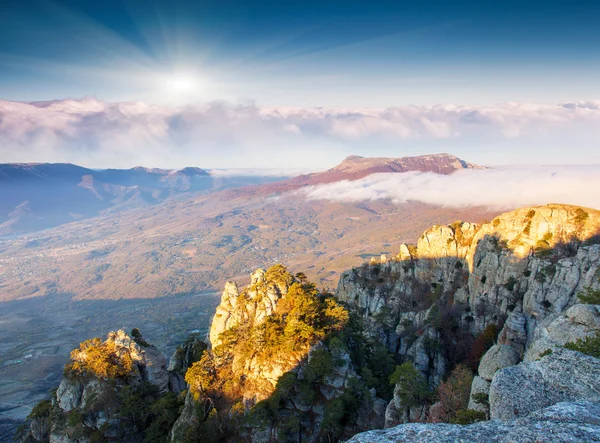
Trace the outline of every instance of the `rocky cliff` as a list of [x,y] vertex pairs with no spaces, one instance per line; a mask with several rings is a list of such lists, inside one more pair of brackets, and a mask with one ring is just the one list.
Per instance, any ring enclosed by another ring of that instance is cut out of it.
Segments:
[[[292,275],[281,264],[252,273],[248,287],[240,289],[234,282],[227,283],[210,328],[210,344],[192,336],[175,352],[169,363],[134,330],[131,337],[122,331],[111,333],[105,342],[94,338],[73,351],[62,382],[51,402],[41,403],[32,414],[25,441],[86,442],[98,437],[110,441],[253,441],[388,441],[543,441],[549,429],[556,441],[600,441],[600,423],[596,418],[600,395],[600,211],[563,205],[550,205],[508,212],[483,225],[463,222],[429,228],[415,245],[402,245],[398,256],[373,261],[343,273],[335,296],[316,289],[302,273]],[[359,433],[386,426],[387,430]]]
[[[326,438],[336,439],[343,435],[348,436],[378,424],[383,425],[385,402],[377,396],[376,389],[369,389],[361,380],[358,365],[340,334],[348,320],[348,312],[329,295],[320,293],[301,275],[294,277],[280,264],[266,270],[259,269],[252,274],[250,284],[241,292],[234,283],[227,283],[210,329],[211,350],[187,372],[186,379],[190,387],[181,416],[175,424],[171,435],[172,441],[193,440],[192,436],[203,435],[206,441],[298,441],[320,441]],[[198,405],[204,405],[199,413]]]
[[[337,296],[359,311],[369,326],[369,333],[382,339],[400,361],[410,361],[427,380],[431,389],[438,389],[437,397],[418,406],[406,404],[406,396],[398,384],[386,413],[386,428],[407,422],[438,421],[439,411],[452,384],[450,380],[441,384],[451,368],[461,363],[472,367],[475,373],[464,409],[453,416],[457,423],[493,418],[507,420],[524,417],[521,422],[492,423],[468,428],[457,427],[401,426],[388,433],[366,434],[354,441],[382,441],[419,436],[415,441],[440,441],[472,435],[473,441],[502,429],[529,437],[522,425],[535,426],[543,408],[562,402],[598,401],[597,355],[588,356],[562,348],[594,353],[595,338],[600,331],[599,306],[592,304],[581,304],[578,296],[597,291],[600,285],[600,211],[563,205],[549,205],[543,207],[527,208],[503,214],[483,225],[457,222],[449,226],[436,226],[426,231],[415,246],[403,245],[398,255],[392,259],[385,258],[346,272],[340,279]],[[576,441],[577,432],[568,431],[563,441]],[[561,413],[573,407],[565,402]],[[511,441],[503,436],[496,441]],[[559,423],[547,423],[552,428]]]
[[71,362],[66,366],[64,379],[54,393],[51,401],[45,401],[37,405],[32,412],[30,427],[22,440],[31,442],[44,441],[67,443],[110,440],[115,441],[135,441],[140,428],[144,407],[142,402],[152,402],[171,391],[170,381],[172,377],[166,367],[166,360],[155,347],[147,343],[138,331],[134,330],[134,339],[124,331],[110,332],[105,342],[97,338],[81,343],[80,348],[71,352]]

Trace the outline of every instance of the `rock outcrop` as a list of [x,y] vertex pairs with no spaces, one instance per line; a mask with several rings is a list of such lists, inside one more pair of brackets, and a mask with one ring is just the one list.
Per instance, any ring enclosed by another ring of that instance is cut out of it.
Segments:
[[[250,284],[241,290],[232,282],[227,283],[210,329],[211,348],[203,359],[192,367],[186,378],[190,386],[183,410],[171,433],[171,441],[178,441],[189,432],[205,432],[205,426],[211,427],[211,416],[198,416],[199,405],[211,405],[208,411],[215,416],[227,416],[237,420],[234,439],[249,440],[257,442],[282,441],[296,441],[301,434],[303,441],[312,442],[320,441],[326,435],[335,440],[340,435],[350,435],[374,426],[383,427],[386,402],[378,397],[375,389],[367,389],[352,358],[347,345],[337,336],[333,347],[327,340],[328,335],[340,330],[348,319],[348,312],[334,300],[319,294],[312,284],[296,280],[282,265],[276,265],[265,271],[260,269],[252,274]],[[352,419],[340,425],[344,414],[351,414]],[[350,413],[344,410],[351,400],[353,409]],[[239,416],[243,413],[249,414],[250,420]]]
[[[150,384],[158,396],[169,392],[171,375],[166,367],[166,360],[155,347],[149,344],[139,335],[134,339],[122,330],[108,333],[107,339],[103,342],[99,339],[93,339],[83,343],[71,353],[71,362],[65,367],[65,376],[57,389],[51,405],[43,414],[39,414],[32,421],[25,439],[29,441],[72,442],[86,441],[93,436],[109,437],[113,440],[129,440],[135,433],[135,425],[119,416],[122,406],[119,393],[125,388],[141,388],[143,384]],[[49,417],[55,417],[49,425]]]
[[220,344],[219,336],[225,331],[241,324],[258,324],[273,313],[279,299],[288,292],[289,282],[267,277],[264,269],[258,269],[251,276],[251,285],[240,294],[238,287],[234,282],[227,282],[219,305],[213,318],[209,334],[210,342],[213,348]]
[[491,381],[495,373],[500,369],[515,365],[520,362],[520,357],[517,351],[513,347],[506,345],[493,345],[482,358],[478,369],[478,373],[480,377],[486,380]]
[[[537,358],[541,352],[592,334],[598,326],[597,308],[578,306],[577,294],[588,288],[600,288],[600,211],[565,205],[548,205],[534,208],[525,208],[503,214],[484,224],[457,222],[447,226],[435,226],[425,231],[415,246],[401,245],[399,253],[395,258],[370,263],[343,273],[338,284],[337,296],[361,314],[371,336],[384,343],[401,361],[410,360],[434,389],[447,374],[448,369],[466,358],[476,340],[491,324],[500,329],[496,344],[483,357],[472,386],[472,394],[486,394],[495,372],[503,368],[513,366],[523,359],[529,360]],[[424,415],[417,412],[407,413],[398,408],[396,395],[387,407],[388,424],[422,420]],[[487,408],[471,400],[469,408],[487,412]]]
[[524,356],[524,361],[534,361],[539,359],[541,355],[549,350],[553,351],[563,346],[568,343],[594,336],[597,331],[600,331],[600,305],[576,304],[563,313],[548,318],[537,327],[533,335],[533,341],[529,346]]
[[468,426],[445,424],[421,424],[413,423],[389,429],[365,432],[354,436],[347,442],[352,443],[378,443],[391,442],[418,443],[446,443],[450,442],[495,443],[531,442],[558,443],[600,442],[600,404],[582,401],[570,403],[559,403],[531,414],[526,417],[503,422],[498,420],[476,423]]
[[490,387],[489,395],[491,419],[507,420],[528,415],[532,412],[559,402],[585,400],[596,402],[600,402],[600,359],[576,352],[564,349],[560,349],[536,362],[525,362],[499,371],[495,374]]

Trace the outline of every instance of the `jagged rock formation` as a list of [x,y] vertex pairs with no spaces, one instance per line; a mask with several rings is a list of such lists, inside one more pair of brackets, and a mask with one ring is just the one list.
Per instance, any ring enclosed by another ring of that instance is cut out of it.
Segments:
[[[208,440],[295,441],[301,436],[304,441],[319,441],[324,438],[336,438],[383,424],[386,402],[378,397],[375,389],[367,389],[347,346],[340,338],[332,338],[348,319],[347,311],[330,298],[319,295],[312,284],[299,282],[279,264],[265,271],[260,269],[251,275],[250,285],[241,291],[234,283],[227,283],[210,329],[211,350],[187,372],[186,379],[190,387],[183,410],[171,433],[172,441],[181,441],[191,434],[204,435],[215,429],[219,431]],[[236,420],[235,430],[226,428],[231,420]],[[199,405],[204,405],[204,413],[198,414]],[[350,418],[342,422],[347,414]]]
[[182,345],[178,347],[171,357],[167,368],[170,378],[169,383],[170,391],[178,393],[188,388],[184,378],[188,369],[195,362],[199,360],[204,352],[208,347],[206,343],[200,339],[195,334],[191,334],[188,338]]
[[420,424],[412,423],[384,430],[366,432],[356,435],[347,442],[352,443],[396,442],[415,443],[443,443],[459,441],[478,443],[546,442],[551,443],[600,442],[600,404],[582,401],[571,403],[560,403],[533,413],[526,417],[505,422],[499,421],[490,421],[477,423],[467,426],[444,424]]
[[67,443],[85,441],[95,437],[107,438],[111,440],[130,440],[136,433],[136,424],[119,413],[123,410],[123,399],[120,394],[125,389],[142,389],[147,385],[151,386],[155,396],[159,396],[168,392],[170,375],[166,367],[166,360],[155,347],[147,344],[139,334],[134,340],[123,329],[115,332],[110,332],[106,340],[94,339],[82,343],[80,347],[71,353],[71,362],[65,367],[65,377],[57,389],[51,402],[42,402],[34,416],[24,440],[32,442],[40,441],[63,442]]
[[[168,367],[159,353],[135,333],[133,339],[122,331],[111,333],[106,341],[85,342],[72,355],[72,361],[52,403],[41,406],[32,419],[26,441],[88,441],[92,436],[133,441],[153,435],[176,442],[215,441],[338,441],[369,429],[386,427],[390,429],[356,435],[349,441],[417,441],[421,442],[472,441],[544,441],[550,433],[553,441],[600,441],[600,359],[562,348],[579,339],[594,338],[600,329],[600,305],[579,304],[577,294],[587,288],[600,289],[600,211],[563,205],[551,205],[512,211],[482,225],[459,222],[426,230],[416,246],[402,245],[397,257],[385,256],[341,275],[336,298],[316,290],[301,273],[294,277],[281,264],[252,273],[249,286],[240,290],[234,282],[227,283],[210,329],[210,345],[192,336],[175,352]],[[464,423],[493,418],[470,426],[410,423],[439,420]],[[130,406],[141,398],[152,405],[141,414]],[[448,415],[453,403],[461,414]],[[437,400],[430,393],[439,385]]]
[[210,328],[210,341],[213,348],[220,344],[219,336],[225,331],[233,328],[241,324],[257,324],[263,321],[274,312],[278,300],[288,292],[290,282],[265,278],[265,270],[259,268],[251,276],[251,284],[241,295],[235,282],[227,282],[222,297],[221,302],[217,309]]
[[[402,245],[395,259],[354,268],[341,276],[337,291],[338,298],[360,312],[369,326],[370,334],[383,342],[401,360],[410,360],[427,379],[431,387],[438,385],[451,366],[472,356],[475,339],[490,325],[499,326],[498,347],[484,357],[475,389],[482,394],[496,369],[517,364],[536,339],[546,350],[539,340],[554,340],[558,344],[573,340],[573,334],[567,334],[570,338],[559,338],[558,323],[547,332],[543,332],[545,327],[577,302],[576,294],[588,287],[600,287],[600,211],[564,205],[548,205],[541,207],[521,209],[501,215],[482,225],[462,222],[429,228],[421,237],[416,246]],[[591,331],[597,326],[594,314],[586,308],[574,307],[573,312],[561,320],[564,324],[581,315],[589,325],[587,331]],[[418,413],[414,418],[406,417],[399,422],[423,419]]]

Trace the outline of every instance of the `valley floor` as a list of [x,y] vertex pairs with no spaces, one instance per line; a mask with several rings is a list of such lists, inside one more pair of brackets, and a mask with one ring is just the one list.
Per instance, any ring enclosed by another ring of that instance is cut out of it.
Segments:
[[207,331],[220,295],[212,292],[195,295],[175,296],[153,299],[82,301],[73,301],[69,295],[47,296],[0,303],[0,441],[9,441],[21,422],[30,412],[32,407],[41,400],[48,397],[49,391],[58,385],[62,377],[62,369],[71,351],[82,341],[95,336],[104,336],[106,331],[124,328],[128,330],[138,325],[144,325],[143,332],[166,356],[171,355],[177,346],[193,331],[197,330],[204,335]]

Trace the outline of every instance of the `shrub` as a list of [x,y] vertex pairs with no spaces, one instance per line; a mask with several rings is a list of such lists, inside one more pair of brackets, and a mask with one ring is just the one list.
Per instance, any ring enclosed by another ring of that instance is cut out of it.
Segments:
[[137,344],[143,347],[147,347],[151,345],[150,344],[144,340],[141,333],[138,328],[133,328],[131,331],[131,336]]
[[128,376],[133,372],[134,368],[133,361],[129,352],[121,352],[113,341],[108,341],[102,342],[100,338],[94,338],[80,343],[80,348],[71,352],[71,362],[66,365],[64,372],[67,377],[89,374],[102,378],[109,379],[114,379]]
[[578,339],[574,342],[571,342],[564,345],[564,348],[583,353],[592,356],[596,358],[600,358],[600,332],[596,332],[596,335],[593,337],[587,337],[584,339]]
[[438,395],[441,406],[442,421],[452,422],[456,418],[457,412],[466,409],[469,401],[472,380],[473,376],[470,369],[463,365],[458,365],[450,374],[447,380],[441,383],[438,388]]
[[450,421],[450,423],[457,424],[465,425],[470,424],[477,422],[486,420],[486,415],[484,412],[468,409],[464,409],[456,412],[455,416]]
[[83,423],[84,416],[83,418],[83,416],[80,412],[76,410],[73,410],[68,413],[67,418],[67,423],[69,427],[75,427]]
[[534,248],[535,255],[539,257],[547,257],[551,255],[552,251],[550,245],[547,241],[542,240],[538,240],[535,245]]
[[552,349],[547,349],[541,353],[539,357],[541,358],[552,354],[553,353]]
[[407,407],[412,407],[421,405],[429,401],[430,395],[427,384],[424,378],[415,368],[412,363],[407,362],[397,366],[394,372],[389,379],[391,384],[397,386],[397,394],[401,400],[403,405]]
[[487,326],[476,338],[470,352],[466,363],[472,370],[476,371],[479,365],[480,360],[487,350],[493,346],[499,331],[497,325],[492,323]]
[[575,221],[579,226],[580,224],[580,230],[589,218],[589,214],[584,210],[582,208],[578,208],[575,212],[576,216],[575,217]]
[[578,297],[581,303],[586,304],[593,304],[600,305],[600,290],[593,290],[590,288],[586,288],[585,293],[581,293],[577,294]]
[[46,418],[50,416],[52,409],[52,404],[50,400],[43,400],[36,404],[33,408],[27,418],[34,419]]
[[504,285],[505,288],[510,291],[513,291],[517,281],[513,276],[510,276],[508,280]]
[[485,393],[476,393],[471,396],[471,397],[475,403],[487,408],[489,408],[489,395]]
[[332,372],[335,365],[334,358],[330,352],[322,348],[318,348],[312,352],[307,365],[305,377],[309,383],[321,383],[324,377]]

